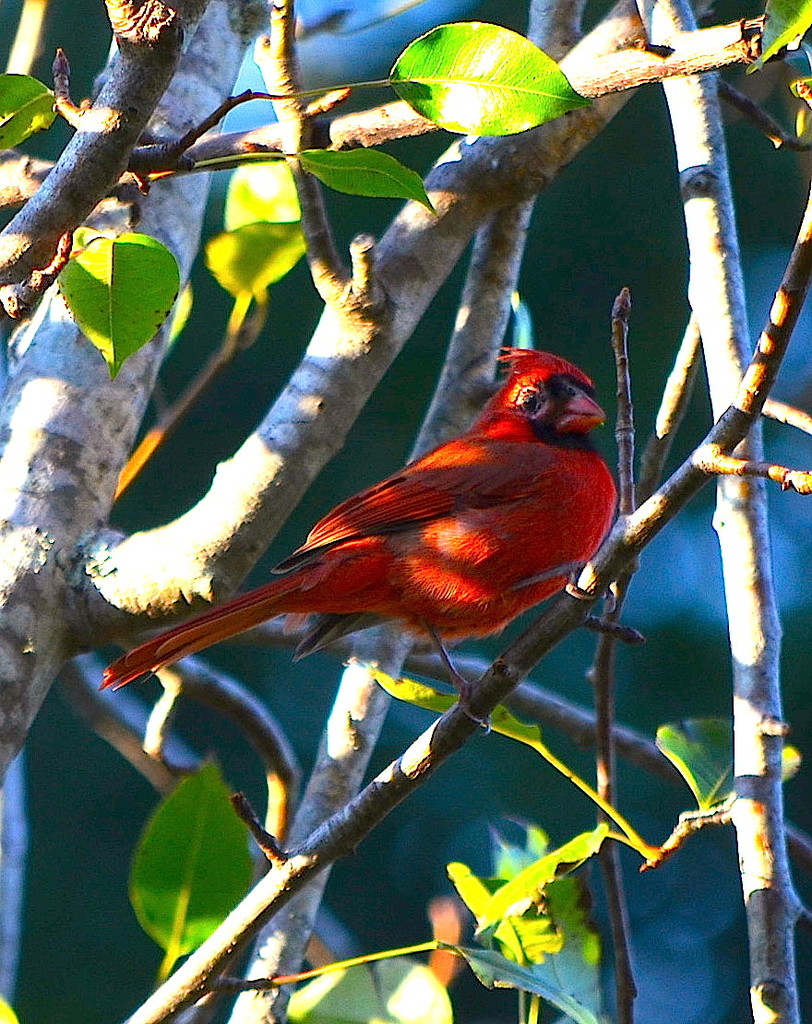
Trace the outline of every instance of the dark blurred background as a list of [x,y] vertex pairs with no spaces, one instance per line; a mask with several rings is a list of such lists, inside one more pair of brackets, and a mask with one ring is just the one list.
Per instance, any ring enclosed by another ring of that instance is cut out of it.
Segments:
[[[608,317],[613,299],[623,284],[633,291],[632,366],[640,445],[651,428],[663,381],[686,323],[686,254],[672,145],[662,93],[655,86],[639,92],[610,126],[539,199],[520,286],[533,317],[538,345],[567,355],[593,375],[606,406],[614,393]],[[32,836],[22,972],[17,1005],[23,1022],[94,1023],[122,1018],[149,992],[161,953],[140,930],[126,900],[130,853],[156,796],[142,778],[78,721],[57,687],[35,725],[27,755]],[[460,859],[488,873],[488,824],[506,816],[540,823],[555,844],[592,825],[593,808],[537,758],[496,735],[479,736],[333,872],[325,903],[363,952],[427,939],[426,902],[449,889],[444,864]],[[729,1023],[748,1019],[746,944],[732,833],[707,830],[659,871],[639,876],[634,858],[624,854],[640,997],[638,1022]],[[619,718],[650,735],[664,721],[730,713],[730,670],[717,547],[711,527],[713,492],[710,486],[646,552],[624,617],[647,634],[648,644],[618,655]],[[237,360],[116,508],[116,524],[127,530],[154,525],[178,514],[206,490],[216,463],[233,451],[285,381],[318,320],[320,305],[301,264],[272,293],[270,322],[256,345]],[[406,457],[429,398],[455,314],[462,270],[453,275],[359,420],[345,448],[325,470],[252,579],[256,582],[302,538],[315,518],[345,496],[394,470]],[[763,323],[803,208],[808,157],[776,150],[747,123],[731,116],[728,135],[754,338]],[[806,694],[812,589],[806,569],[810,553],[811,500],[770,489],[776,579],[785,633],[786,716],[802,751],[812,725]],[[371,31],[312,37],[302,51],[312,85],[384,76],[403,44],[429,26],[458,17],[475,17],[522,29],[527,4],[513,0],[478,4],[429,1]],[[323,654],[293,666],[289,654],[235,647],[215,649],[210,658],[256,688],[285,723],[305,768],[310,764],[340,665]],[[87,93],[109,45],[104,11],[95,0],[54,5],[37,76],[48,82],[52,48],[62,44],[72,64],[75,98]],[[195,306],[187,327],[161,374],[161,389],[171,398],[218,343],[230,303],[199,261],[194,276]],[[186,709],[179,724],[194,749],[217,754],[231,784],[261,802],[260,767],[233,730],[195,707]],[[619,800],[628,818],[652,842],[664,838],[691,797],[622,765]],[[593,638],[574,635],[536,671],[536,678],[579,702],[592,702],[584,673],[591,661]],[[342,245],[360,230],[381,233],[397,209],[395,202],[332,195],[327,200]],[[514,1019],[514,995],[487,993],[467,977],[455,989],[457,1019],[474,1022]],[[752,77],[735,70],[728,78],[758,96],[790,127],[794,115],[787,68],[778,66]],[[798,331],[776,395],[809,408],[810,321],[806,317]],[[377,771],[429,721],[415,709],[393,706],[372,769]],[[812,463],[812,441],[767,423],[769,455],[792,466]],[[424,173],[449,140],[439,135],[390,147],[401,160]],[[708,404],[701,386],[673,458],[681,457],[708,427]],[[812,831],[807,767],[786,788],[790,816]],[[588,777],[591,759],[561,736],[549,734],[549,744]],[[59,126],[31,143],[30,151],[54,156],[67,132]],[[214,181],[207,233],[219,231],[225,178]],[[388,5],[356,1],[347,28],[360,26]],[[715,23],[757,13],[757,5],[717,4]],[[0,6],[0,40],[10,40],[20,2]],[[327,0],[299,0],[298,13],[308,23],[330,9]],[[465,649],[490,658],[505,641],[470,643]],[[598,875],[586,872],[596,894],[596,918],[606,934]],[[615,458],[611,428],[598,439],[610,462]],[[809,964],[810,940],[799,934],[799,962]],[[809,982],[803,996],[812,1015]]]

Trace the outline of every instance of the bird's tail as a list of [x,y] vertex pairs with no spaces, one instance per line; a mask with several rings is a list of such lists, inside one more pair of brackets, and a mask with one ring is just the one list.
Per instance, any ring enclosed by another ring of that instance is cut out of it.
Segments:
[[162,633],[125,654],[106,668],[101,689],[112,688],[117,689],[138,678],[152,673],[180,659],[254,627],[268,619],[286,612],[297,612],[304,609],[290,606],[296,604],[295,595],[300,589],[298,582],[291,577],[273,582],[242,595],[220,607],[214,608],[174,628]]

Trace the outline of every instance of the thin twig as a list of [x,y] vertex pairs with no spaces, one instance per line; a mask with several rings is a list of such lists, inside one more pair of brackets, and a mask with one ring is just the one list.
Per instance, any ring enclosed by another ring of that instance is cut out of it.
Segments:
[[776,149],[784,147],[790,150],[803,152],[812,148],[812,143],[804,140],[793,133],[789,133],[756,102],[720,77],[718,83],[719,94],[722,99],[749,119],[772,143]]
[[763,461],[737,458],[721,451],[717,446],[705,445],[695,453],[694,458],[696,466],[710,475],[748,477],[769,479],[780,484],[782,490],[792,490],[800,494],[812,494],[812,472],[793,469]]
[[[634,465],[634,427],[628,353],[628,320],[631,309],[630,290],[623,288],[613,303],[611,329],[617,384],[616,436],[618,448],[619,507],[621,517],[629,516],[635,509]],[[613,844],[603,844],[599,856],[612,935],[616,989],[616,1011],[619,1024],[633,1024],[637,991],[631,960],[628,913],[617,847]],[[599,637],[593,664],[587,675],[595,690],[596,720],[596,766],[597,792],[610,805],[615,799],[616,758],[614,745],[615,713],[616,637],[608,632]],[[613,584],[614,606],[605,617],[610,622],[617,625],[631,574],[626,572]],[[599,812],[598,821],[606,821],[605,816]]]
[[54,106],[63,119],[74,128],[78,128],[85,109],[75,104],[71,98],[70,89],[70,65],[62,48],[57,48],[52,67],[52,71],[54,87]]
[[[112,702],[98,687],[99,667],[85,658],[78,658],[63,668],[60,678],[63,692],[71,708],[85,725],[108,743],[128,762],[160,793],[169,793],[177,784],[179,772],[164,761],[153,757],[143,749],[143,734],[147,719],[147,709],[132,695],[126,695],[124,700]],[[198,762],[192,752],[173,737],[170,760],[173,765],[182,765],[182,772],[192,771]]]
[[210,388],[216,379],[226,370],[237,354],[249,348],[258,337],[266,321],[268,308],[267,298],[245,293],[236,298],[220,348],[213,353],[175,401],[163,411],[155,424],[149,429],[133,452],[120,474],[114,498],[118,500],[139,475],[157,450],[172,434],[183,421],[193,407]]
[[14,288],[7,291],[3,303],[6,313],[14,319],[21,318],[29,312],[44,293],[54,282],[69,260],[73,243],[73,231],[64,234],[58,241],[53,257],[47,266],[32,271],[26,280],[18,283]]
[[731,811],[736,795],[732,795],[723,805],[706,810],[692,811],[680,814],[678,824],[674,829],[671,834],[660,847],[657,856],[649,858],[641,867],[641,871],[647,871],[658,867],[671,856],[694,834],[709,826],[729,825],[732,821]]
[[236,679],[229,675],[211,668],[198,658],[188,656],[176,668],[182,679],[183,695],[204,705],[231,719],[238,727],[242,736],[251,744],[264,765],[268,795],[265,828],[275,836],[282,838],[286,836],[292,809],[296,805],[301,781],[301,770],[295,753],[281,725],[265,705]]
[[172,668],[156,673],[163,688],[162,693],[151,710],[144,733],[143,750],[152,758],[167,763],[165,752],[165,744],[170,734],[177,709],[178,700],[182,691],[182,678],[180,673]]
[[264,828],[250,803],[242,792],[232,794],[231,801],[235,811],[246,824],[259,848],[268,861],[276,867],[285,863],[286,856],[275,837]]
[[762,410],[763,415],[774,420],[791,426],[808,434],[812,434],[812,416],[805,411],[773,398],[768,398],[764,403]]
[[344,299],[349,276],[340,259],[326,212],[320,183],[303,169],[295,154],[311,147],[312,132],[306,108],[296,94],[300,90],[298,65],[295,48],[293,0],[271,0],[271,35],[258,40],[255,50],[255,60],[263,75],[269,92],[286,98],[274,102],[282,133],[282,139],[299,197],[302,227],[308,245],[308,260],[315,286],[326,303],[339,306]]
[[200,122],[177,139],[167,142],[141,145],[133,150],[128,165],[128,170],[136,174],[150,174],[168,170],[188,170],[194,165],[191,159],[181,160],[185,153],[207,132],[214,128],[230,111],[247,102],[258,100],[271,100],[279,98],[267,93],[248,89],[241,93],[227,98],[212,112]]
[[615,300],[612,311],[612,343],[615,359],[617,382],[617,412],[615,433],[618,451],[619,495],[619,515],[627,515],[634,511],[636,505],[634,475],[634,424],[628,353],[628,320],[631,310],[630,289],[623,287]]

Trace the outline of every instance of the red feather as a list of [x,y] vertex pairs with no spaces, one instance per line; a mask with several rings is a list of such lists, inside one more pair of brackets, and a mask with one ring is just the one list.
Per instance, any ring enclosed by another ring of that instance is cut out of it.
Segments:
[[446,640],[490,634],[562,587],[572,564],[587,561],[603,538],[614,514],[616,491],[610,472],[587,438],[587,433],[604,419],[588,377],[566,360],[545,353],[512,349],[503,358],[510,364],[511,374],[469,430],[378,484],[343,502],[316,524],[303,545],[276,568],[288,575],[201,615],[132,650],[106,669],[104,685],[116,687],[278,615],[314,613],[322,617],[303,644],[308,652],[344,633],[382,619],[399,619],[415,633],[431,628]]

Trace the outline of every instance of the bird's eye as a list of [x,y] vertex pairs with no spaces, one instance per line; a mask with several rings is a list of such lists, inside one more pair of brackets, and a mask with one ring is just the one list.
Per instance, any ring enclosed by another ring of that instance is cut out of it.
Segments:
[[543,406],[544,400],[544,395],[540,386],[524,388],[517,397],[517,404],[519,408],[530,415],[537,415]]

